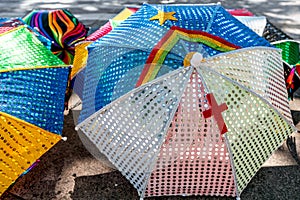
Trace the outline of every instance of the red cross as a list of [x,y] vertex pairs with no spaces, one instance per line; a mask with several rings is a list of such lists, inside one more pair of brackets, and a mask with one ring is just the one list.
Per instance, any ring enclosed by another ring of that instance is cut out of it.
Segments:
[[212,93],[210,93],[206,95],[206,97],[211,108],[207,110],[203,111],[203,114],[204,118],[208,118],[214,116],[214,118],[216,121],[219,129],[222,135],[228,131],[225,123],[221,113],[226,110],[228,109],[226,103],[224,103],[220,105],[218,105],[215,99],[215,98]]

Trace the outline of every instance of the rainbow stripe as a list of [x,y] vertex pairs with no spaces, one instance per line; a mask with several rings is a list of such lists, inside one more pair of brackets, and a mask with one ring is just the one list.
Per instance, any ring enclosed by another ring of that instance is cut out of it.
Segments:
[[159,71],[161,65],[164,61],[166,57],[171,50],[177,43],[181,39],[187,41],[193,42],[202,43],[210,47],[219,51],[224,52],[239,49],[240,47],[233,44],[217,36],[202,31],[196,30],[189,30],[174,26],[173,25],[165,35],[157,44],[153,49],[150,54],[147,60],[143,70],[136,84],[136,88],[137,87],[154,79]]

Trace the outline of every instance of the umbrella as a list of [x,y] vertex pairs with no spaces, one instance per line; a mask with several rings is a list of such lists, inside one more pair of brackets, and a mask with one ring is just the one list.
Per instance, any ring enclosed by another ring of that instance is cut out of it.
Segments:
[[[144,4],[140,9],[108,34],[99,39],[88,47],[88,61],[85,70],[82,110],[78,121],[82,121],[99,109],[136,87],[136,84],[143,70],[147,68],[147,63],[151,58],[151,53],[155,52],[154,47],[169,30],[173,26],[193,31],[204,31],[220,37],[233,44],[242,48],[252,46],[271,46],[266,40],[259,36],[227,12],[222,6],[213,4],[207,5],[196,5],[192,6],[188,5],[154,5]],[[174,30],[181,38],[174,48],[164,51],[165,59],[158,61],[161,67],[155,72],[157,77],[180,67],[187,52],[192,51],[203,52],[204,57],[211,56],[226,51],[234,49],[217,49],[218,44],[223,45],[212,38],[211,43],[204,44],[200,42],[201,34],[197,32],[194,40],[182,36],[190,34]],[[154,74],[151,78],[155,77]]]
[[[219,5],[152,5],[144,4],[141,8],[109,33],[88,47],[89,56],[85,72],[82,110],[80,114],[78,127],[93,143],[137,189],[141,197],[167,195],[216,195],[239,196],[261,165],[292,131],[292,122],[284,83],[281,56],[277,49],[265,47],[242,49],[253,46],[272,46],[266,41],[227,12]],[[204,58],[203,62],[194,63],[192,58],[196,57]],[[260,145],[260,141],[271,141],[272,144]],[[231,139],[224,138],[229,132],[234,134]],[[231,148],[229,140],[236,142]],[[232,161],[238,157],[244,161]],[[228,112],[227,120],[222,115]],[[240,149],[237,154],[231,149]],[[182,66],[192,66],[185,69]],[[250,150],[257,146],[257,150]],[[256,143],[256,134],[259,139]],[[218,183],[226,185],[221,187]],[[269,136],[263,135],[270,132]]]
[[0,149],[1,152],[0,157],[1,162],[0,169],[0,196],[23,174],[27,172],[39,157],[45,153],[54,145],[62,139],[64,100],[68,77],[70,69],[48,49],[24,26],[21,26],[0,36],[0,49],[1,53],[0,66]]
[[73,62],[75,44],[85,39],[88,31],[86,27],[69,11],[65,9],[57,10],[35,10],[26,15],[23,19],[26,23],[32,27],[36,28],[41,34],[53,42],[51,50],[56,55],[63,61],[67,64],[72,64]]
[[[136,189],[141,198],[153,196],[188,195],[234,196],[240,197],[241,193],[261,166],[269,157],[295,129],[287,117],[282,115],[280,109],[269,102],[264,95],[266,88],[272,88],[271,97],[288,106],[287,98],[278,98],[277,94],[286,93],[280,51],[274,48],[259,47],[235,50],[203,59],[203,55],[197,52],[186,55],[185,68],[180,68],[139,86],[100,109],[77,126],[108,158]],[[154,56],[160,56],[158,51]],[[277,87],[270,87],[275,83]]]

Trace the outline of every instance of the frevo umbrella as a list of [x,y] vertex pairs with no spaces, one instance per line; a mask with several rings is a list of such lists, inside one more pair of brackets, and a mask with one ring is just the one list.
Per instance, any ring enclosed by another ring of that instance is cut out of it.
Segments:
[[85,39],[87,35],[88,30],[83,23],[82,23],[69,11],[65,9],[60,9],[56,10],[34,10],[22,18],[28,25],[37,29],[41,34],[47,38],[52,41],[52,45],[51,49],[53,53],[59,57],[66,64],[72,64],[73,62],[75,44]]
[[[288,104],[283,75],[281,54],[277,49],[264,47],[242,49],[251,46],[270,46],[270,44],[232,16],[219,5],[172,5],[168,6],[144,4],[140,9],[117,27],[88,48],[89,56],[85,74],[85,82],[83,96],[83,108],[80,114],[78,129],[98,148],[135,187],[141,197],[167,195],[208,195],[239,196],[248,183],[270,154],[293,132],[291,115]],[[198,55],[198,62],[192,59]]]
[[26,173],[39,157],[45,153],[53,146],[62,139],[64,100],[67,83],[70,69],[38,40],[26,27],[22,26],[4,34],[0,35],[0,101],[0,157],[1,162],[0,169],[0,196],[23,174]]
[[[146,73],[147,69],[152,66],[150,63],[161,66],[157,70],[151,77],[147,76],[145,77],[150,80],[181,67],[186,54],[191,51],[197,51],[202,53],[206,57],[238,48],[253,46],[270,46],[269,42],[255,33],[231,15],[220,5],[211,4],[207,5],[154,5],[144,4],[141,8],[109,33],[104,36],[92,44],[88,46],[88,60],[85,70],[84,85],[82,102],[82,110],[78,121],[82,121],[99,109],[131,90],[141,83],[140,75]],[[159,42],[167,33],[170,34],[174,32],[173,37],[178,38],[180,42],[172,42],[176,45],[169,49],[165,49],[159,46]],[[234,45],[229,47],[214,39],[214,38],[205,44],[200,41],[206,37],[198,33],[193,33],[193,31],[203,31],[220,37]],[[160,60],[153,60],[152,54],[158,46],[166,57]],[[178,30],[172,30],[171,27],[178,27]],[[185,29],[189,31],[182,31],[180,28]]]
[[[287,106],[287,98],[279,98],[277,94],[286,93],[280,51],[274,48],[258,47],[237,50],[203,59],[203,55],[196,52],[186,56],[185,67],[175,70],[138,87],[105,106],[77,126],[90,140],[130,182],[137,190],[141,198],[153,196],[188,195],[234,196],[240,197],[241,193],[262,165],[270,156],[295,129],[290,120],[281,114],[280,110],[269,102],[263,95],[266,88],[272,87],[271,97],[281,102]],[[159,52],[154,56],[160,56]]]

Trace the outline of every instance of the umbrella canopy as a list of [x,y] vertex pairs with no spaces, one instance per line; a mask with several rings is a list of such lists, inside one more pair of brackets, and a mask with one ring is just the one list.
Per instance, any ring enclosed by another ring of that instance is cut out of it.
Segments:
[[51,50],[56,55],[66,64],[72,64],[73,62],[75,44],[85,39],[88,31],[86,27],[69,11],[65,9],[59,10],[35,10],[26,15],[23,19],[26,23],[32,27],[36,28],[41,34],[53,42]]
[[[124,8],[121,12],[114,17],[101,27],[86,38],[85,41],[81,42],[75,46],[75,54],[73,66],[71,74],[71,78],[73,79],[86,65],[87,60],[88,56],[87,46],[91,44],[95,41],[99,39],[110,32],[113,28],[117,27],[121,22],[125,20],[135,12],[137,11],[137,8]],[[81,88],[77,90],[82,90]]]
[[[78,121],[82,121],[93,113],[117,98],[135,88],[140,76],[146,69],[150,62],[155,63],[160,66],[151,78],[157,77],[178,68],[182,66],[185,55],[191,51],[197,51],[202,53],[205,58],[226,51],[232,50],[238,47],[240,48],[252,46],[271,46],[266,40],[260,37],[249,28],[243,24],[226,11],[222,6],[213,4],[207,5],[154,5],[144,4],[140,9],[108,34],[103,37],[88,47],[89,55],[85,73],[83,96],[83,107]],[[167,46],[159,46],[159,41],[168,34],[172,33],[171,27],[178,26],[178,31],[174,30],[175,34],[172,36],[180,39]],[[193,31],[202,31],[222,38],[232,44],[233,48],[227,48],[225,41],[225,45],[213,36],[205,45],[201,40],[205,37],[199,32],[194,34]],[[153,53],[158,46],[165,57],[155,61],[151,60]],[[189,31],[180,31],[180,27]]]
[[1,162],[0,171],[0,195],[11,185],[16,181],[19,176],[26,172],[37,159],[54,145],[62,138],[64,101],[65,93],[70,69],[38,40],[26,27],[22,26],[4,34],[0,35],[0,84],[0,133],[1,137],[0,144],[0,158]]
[[195,53],[186,56],[186,67],[175,70],[140,86],[108,104],[78,125],[77,129],[82,130],[95,146],[99,148],[125,177],[132,183],[141,197],[172,195],[194,195],[235,196],[240,197],[241,193],[261,166],[269,157],[295,129],[287,118],[282,115],[280,109],[269,102],[264,95],[264,90],[274,84],[276,85],[270,95],[287,106],[287,98],[278,98],[277,94],[286,93],[280,51],[274,48],[260,48],[240,49],[203,59],[203,55]]
[[265,38],[275,46],[278,48],[282,49],[282,56],[284,63],[283,62],[284,68],[284,72],[288,94],[289,99],[293,99],[293,94],[300,86],[299,71],[299,56],[299,42],[294,40],[289,36],[282,31],[271,23],[263,16],[258,16],[248,15],[247,12],[244,14],[243,10],[237,9],[233,9],[228,11],[243,23],[257,33]]

